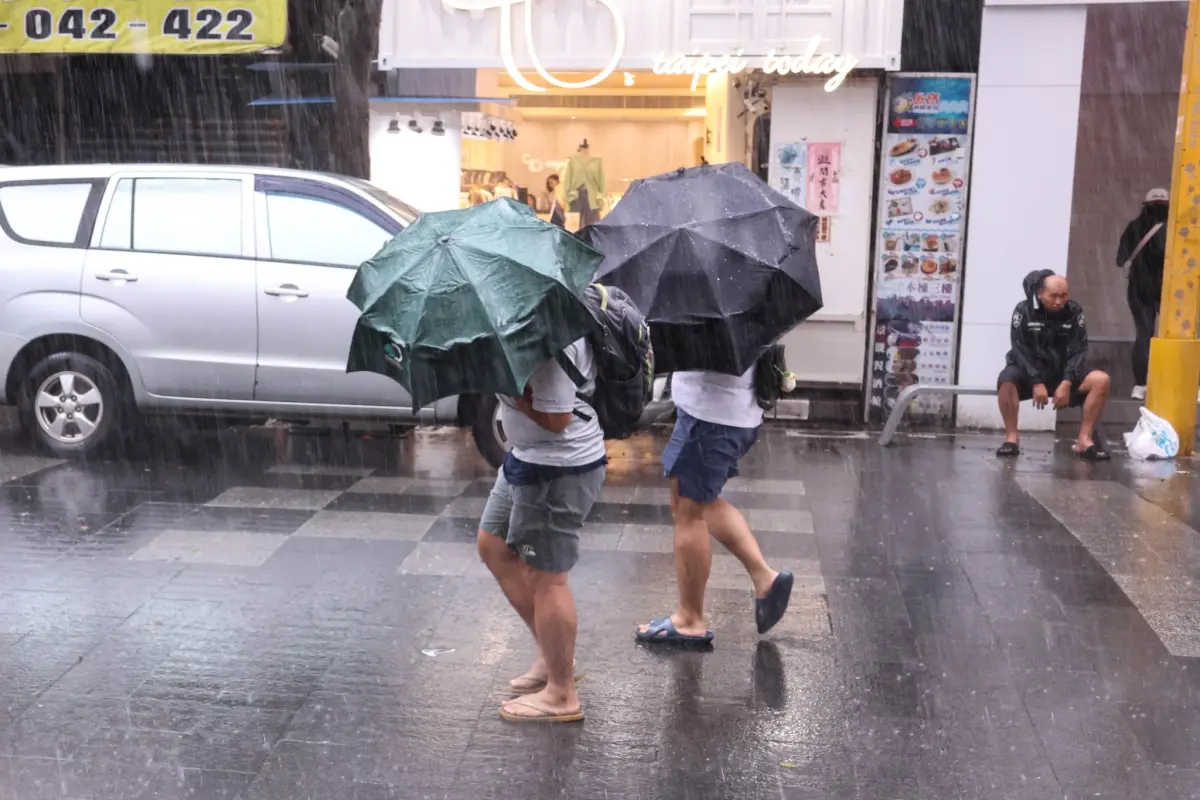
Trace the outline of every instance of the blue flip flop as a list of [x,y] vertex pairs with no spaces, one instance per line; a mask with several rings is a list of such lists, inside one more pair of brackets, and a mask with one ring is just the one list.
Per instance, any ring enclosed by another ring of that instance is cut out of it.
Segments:
[[794,576],[789,572],[780,572],[764,598],[755,600],[755,609],[758,634],[765,634],[778,624],[786,612],[794,584]]
[[648,643],[665,643],[703,645],[711,644],[714,638],[714,633],[710,630],[703,636],[686,635],[679,632],[671,620],[670,615],[650,622],[647,630],[643,632],[639,629],[635,634],[638,641]]

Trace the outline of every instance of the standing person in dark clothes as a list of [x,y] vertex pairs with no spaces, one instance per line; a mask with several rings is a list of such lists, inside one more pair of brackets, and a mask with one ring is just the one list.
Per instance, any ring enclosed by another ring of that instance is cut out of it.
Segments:
[[1155,335],[1156,322],[1161,302],[1164,263],[1166,250],[1169,195],[1166,189],[1153,189],[1147,194],[1140,215],[1128,224],[1121,238],[1116,260],[1118,266],[1126,270],[1128,279],[1127,300],[1133,317],[1136,333],[1132,356],[1135,385],[1131,398],[1145,400],[1151,338]]
[[1078,304],[1070,300],[1067,279],[1048,270],[1030,272],[1023,281],[1026,298],[1013,311],[1011,333],[1012,348],[1007,357],[1007,365],[998,378],[999,405],[1006,431],[1006,442],[996,451],[999,457],[1014,457],[1020,454],[1018,422],[1020,401],[1031,400],[1039,410],[1051,403],[1057,411],[1069,407],[1082,407],[1083,419],[1074,450],[1080,458],[1093,461],[1106,461],[1111,457],[1092,437],[1107,403],[1111,380],[1105,372],[1086,368],[1088,344],[1084,313]]

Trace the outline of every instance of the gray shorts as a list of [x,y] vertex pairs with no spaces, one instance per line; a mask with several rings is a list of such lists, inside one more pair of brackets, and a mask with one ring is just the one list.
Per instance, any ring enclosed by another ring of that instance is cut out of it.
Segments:
[[482,530],[504,539],[525,563],[540,571],[562,573],[569,571],[579,559],[579,533],[584,521],[598,497],[605,480],[606,472],[604,466],[582,474],[561,476],[547,483],[517,486],[509,485],[501,468],[479,524]]

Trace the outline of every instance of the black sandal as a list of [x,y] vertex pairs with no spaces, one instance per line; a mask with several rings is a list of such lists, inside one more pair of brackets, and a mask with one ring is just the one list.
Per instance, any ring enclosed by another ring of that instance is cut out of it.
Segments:
[[1111,460],[1111,456],[1097,444],[1094,444],[1082,451],[1076,451],[1079,458],[1086,461],[1097,462],[1103,462]]
[[997,449],[996,453],[997,457],[1004,458],[1010,458],[1020,456],[1020,448],[1018,444],[1011,442],[1005,442]]

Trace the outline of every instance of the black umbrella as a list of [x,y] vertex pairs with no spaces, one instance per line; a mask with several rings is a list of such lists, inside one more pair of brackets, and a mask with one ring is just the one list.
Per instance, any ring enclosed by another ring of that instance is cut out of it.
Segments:
[[657,367],[660,372],[702,370],[741,375],[782,336],[823,306],[815,249],[817,218],[768,186],[740,163],[685,169],[636,182],[605,220],[582,231],[580,236],[606,257],[596,279],[628,293],[650,322]]

